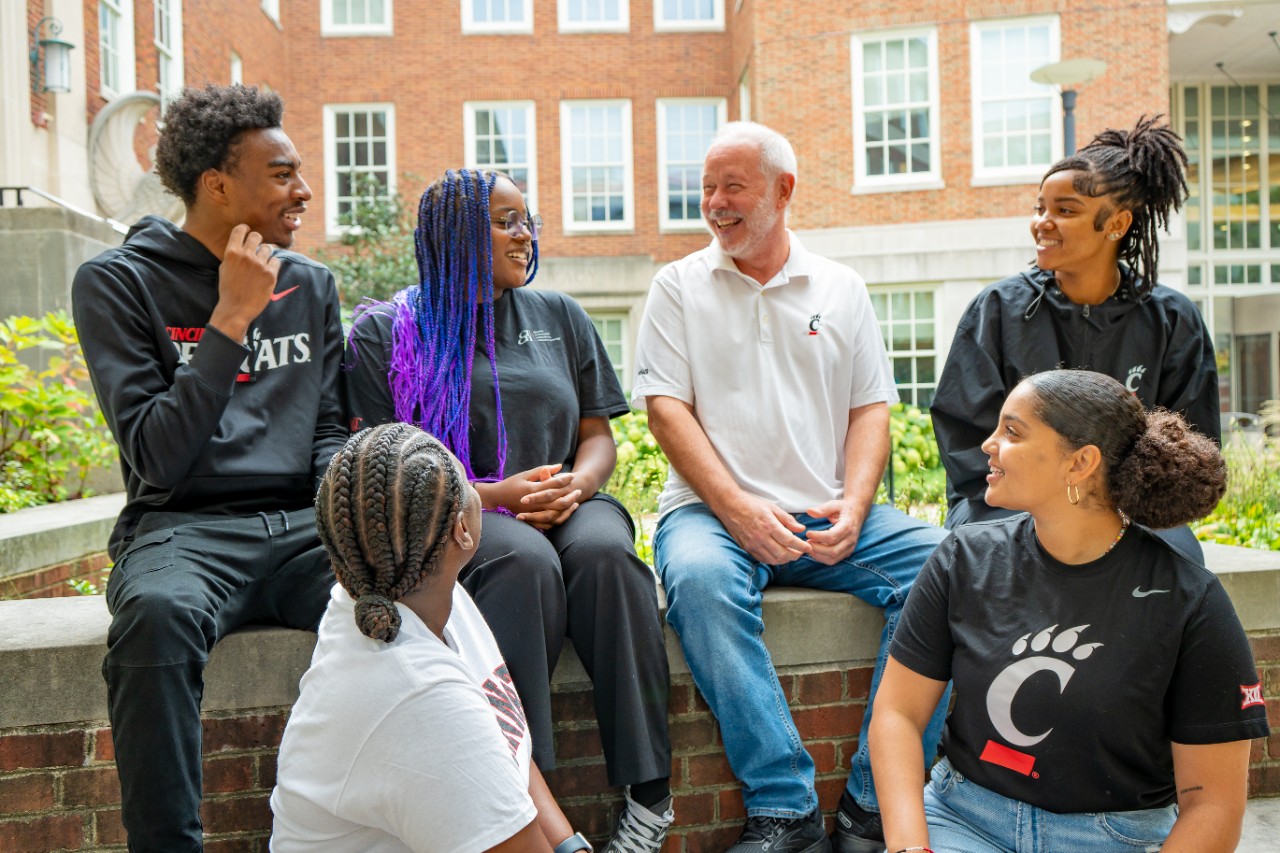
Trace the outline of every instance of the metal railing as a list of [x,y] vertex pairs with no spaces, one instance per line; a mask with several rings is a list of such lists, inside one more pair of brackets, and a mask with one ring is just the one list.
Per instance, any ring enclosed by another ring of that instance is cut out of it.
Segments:
[[120,234],[127,234],[128,226],[114,219],[102,217],[37,188],[29,186],[0,186],[0,208],[5,208],[7,195],[12,192],[17,207],[24,207],[23,193],[29,193],[52,204],[93,220],[107,225]]

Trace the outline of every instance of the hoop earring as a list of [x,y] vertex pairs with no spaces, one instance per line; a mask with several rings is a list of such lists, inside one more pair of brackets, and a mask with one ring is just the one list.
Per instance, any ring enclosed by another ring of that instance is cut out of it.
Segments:
[[1069,503],[1074,506],[1080,504],[1080,497],[1079,490],[1077,485],[1068,484],[1067,489],[1067,498]]

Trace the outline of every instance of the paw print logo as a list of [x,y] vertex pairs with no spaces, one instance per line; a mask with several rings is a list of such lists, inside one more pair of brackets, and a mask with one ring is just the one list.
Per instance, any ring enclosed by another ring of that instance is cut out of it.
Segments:
[[1125,383],[1126,389],[1134,393],[1138,392],[1137,386],[1145,374],[1147,369],[1144,365],[1139,364],[1130,368]]
[[[1014,642],[1010,652],[1017,658],[996,676],[988,690],[986,700],[988,715],[994,727],[1004,741],[1024,748],[1038,744],[1053,731],[1051,727],[1037,734],[1029,734],[1020,730],[1012,719],[1012,707],[1017,694],[1027,680],[1037,673],[1051,672],[1058,676],[1060,694],[1076,672],[1076,666],[1071,661],[1086,661],[1103,643],[1080,643],[1081,635],[1090,625],[1086,624],[1067,629],[1053,636],[1059,626],[1053,625],[1038,632],[1029,632]],[[1035,778],[1040,776],[1033,771],[1035,757],[989,739],[980,757],[984,760]]]

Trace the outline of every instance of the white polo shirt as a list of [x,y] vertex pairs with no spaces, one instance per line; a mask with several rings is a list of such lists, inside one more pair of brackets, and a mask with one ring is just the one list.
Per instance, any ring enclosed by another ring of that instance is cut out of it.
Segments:
[[[742,488],[795,514],[842,495],[849,410],[873,403],[898,401],[889,363],[863,279],[850,268],[806,251],[789,230],[790,254],[782,270],[764,286],[740,272],[716,242],[660,270],[652,284],[638,337],[632,400],[642,409],[648,396],[670,396],[692,405],[700,424],[731,475]],[[672,466],[659,505],[661,515],[700,499]]]

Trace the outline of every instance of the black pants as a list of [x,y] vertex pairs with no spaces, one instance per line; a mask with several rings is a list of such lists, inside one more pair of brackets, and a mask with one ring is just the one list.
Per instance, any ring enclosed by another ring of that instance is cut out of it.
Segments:
[[593,697],[611,786],[635,784],[669,776],[671,763],[667,716],[669,674],[653,571],[635,555],[632,519],[615,499],[599,494],[580,505],[568,521],[545,534],[522,522],[498,513],[485,513],[479,549],[460,577],[493,631],[522,701],[532,736],[533,759],[544,772],[554,767],[550,680],[567,634],[593,683]]
[[106,601],[113,616],[103,668],[123,805],[122,817],[131,850],[182,853],[202,850],[200,810],[202,787],[200,703],[203,691],[203,670],[213,644],[237,627],[252,622],[314,630],[327,604],[333,577],[327,556],[318,541],[313,509],[228,518],[157,512],[144,518],[137,536],[111,573]]

